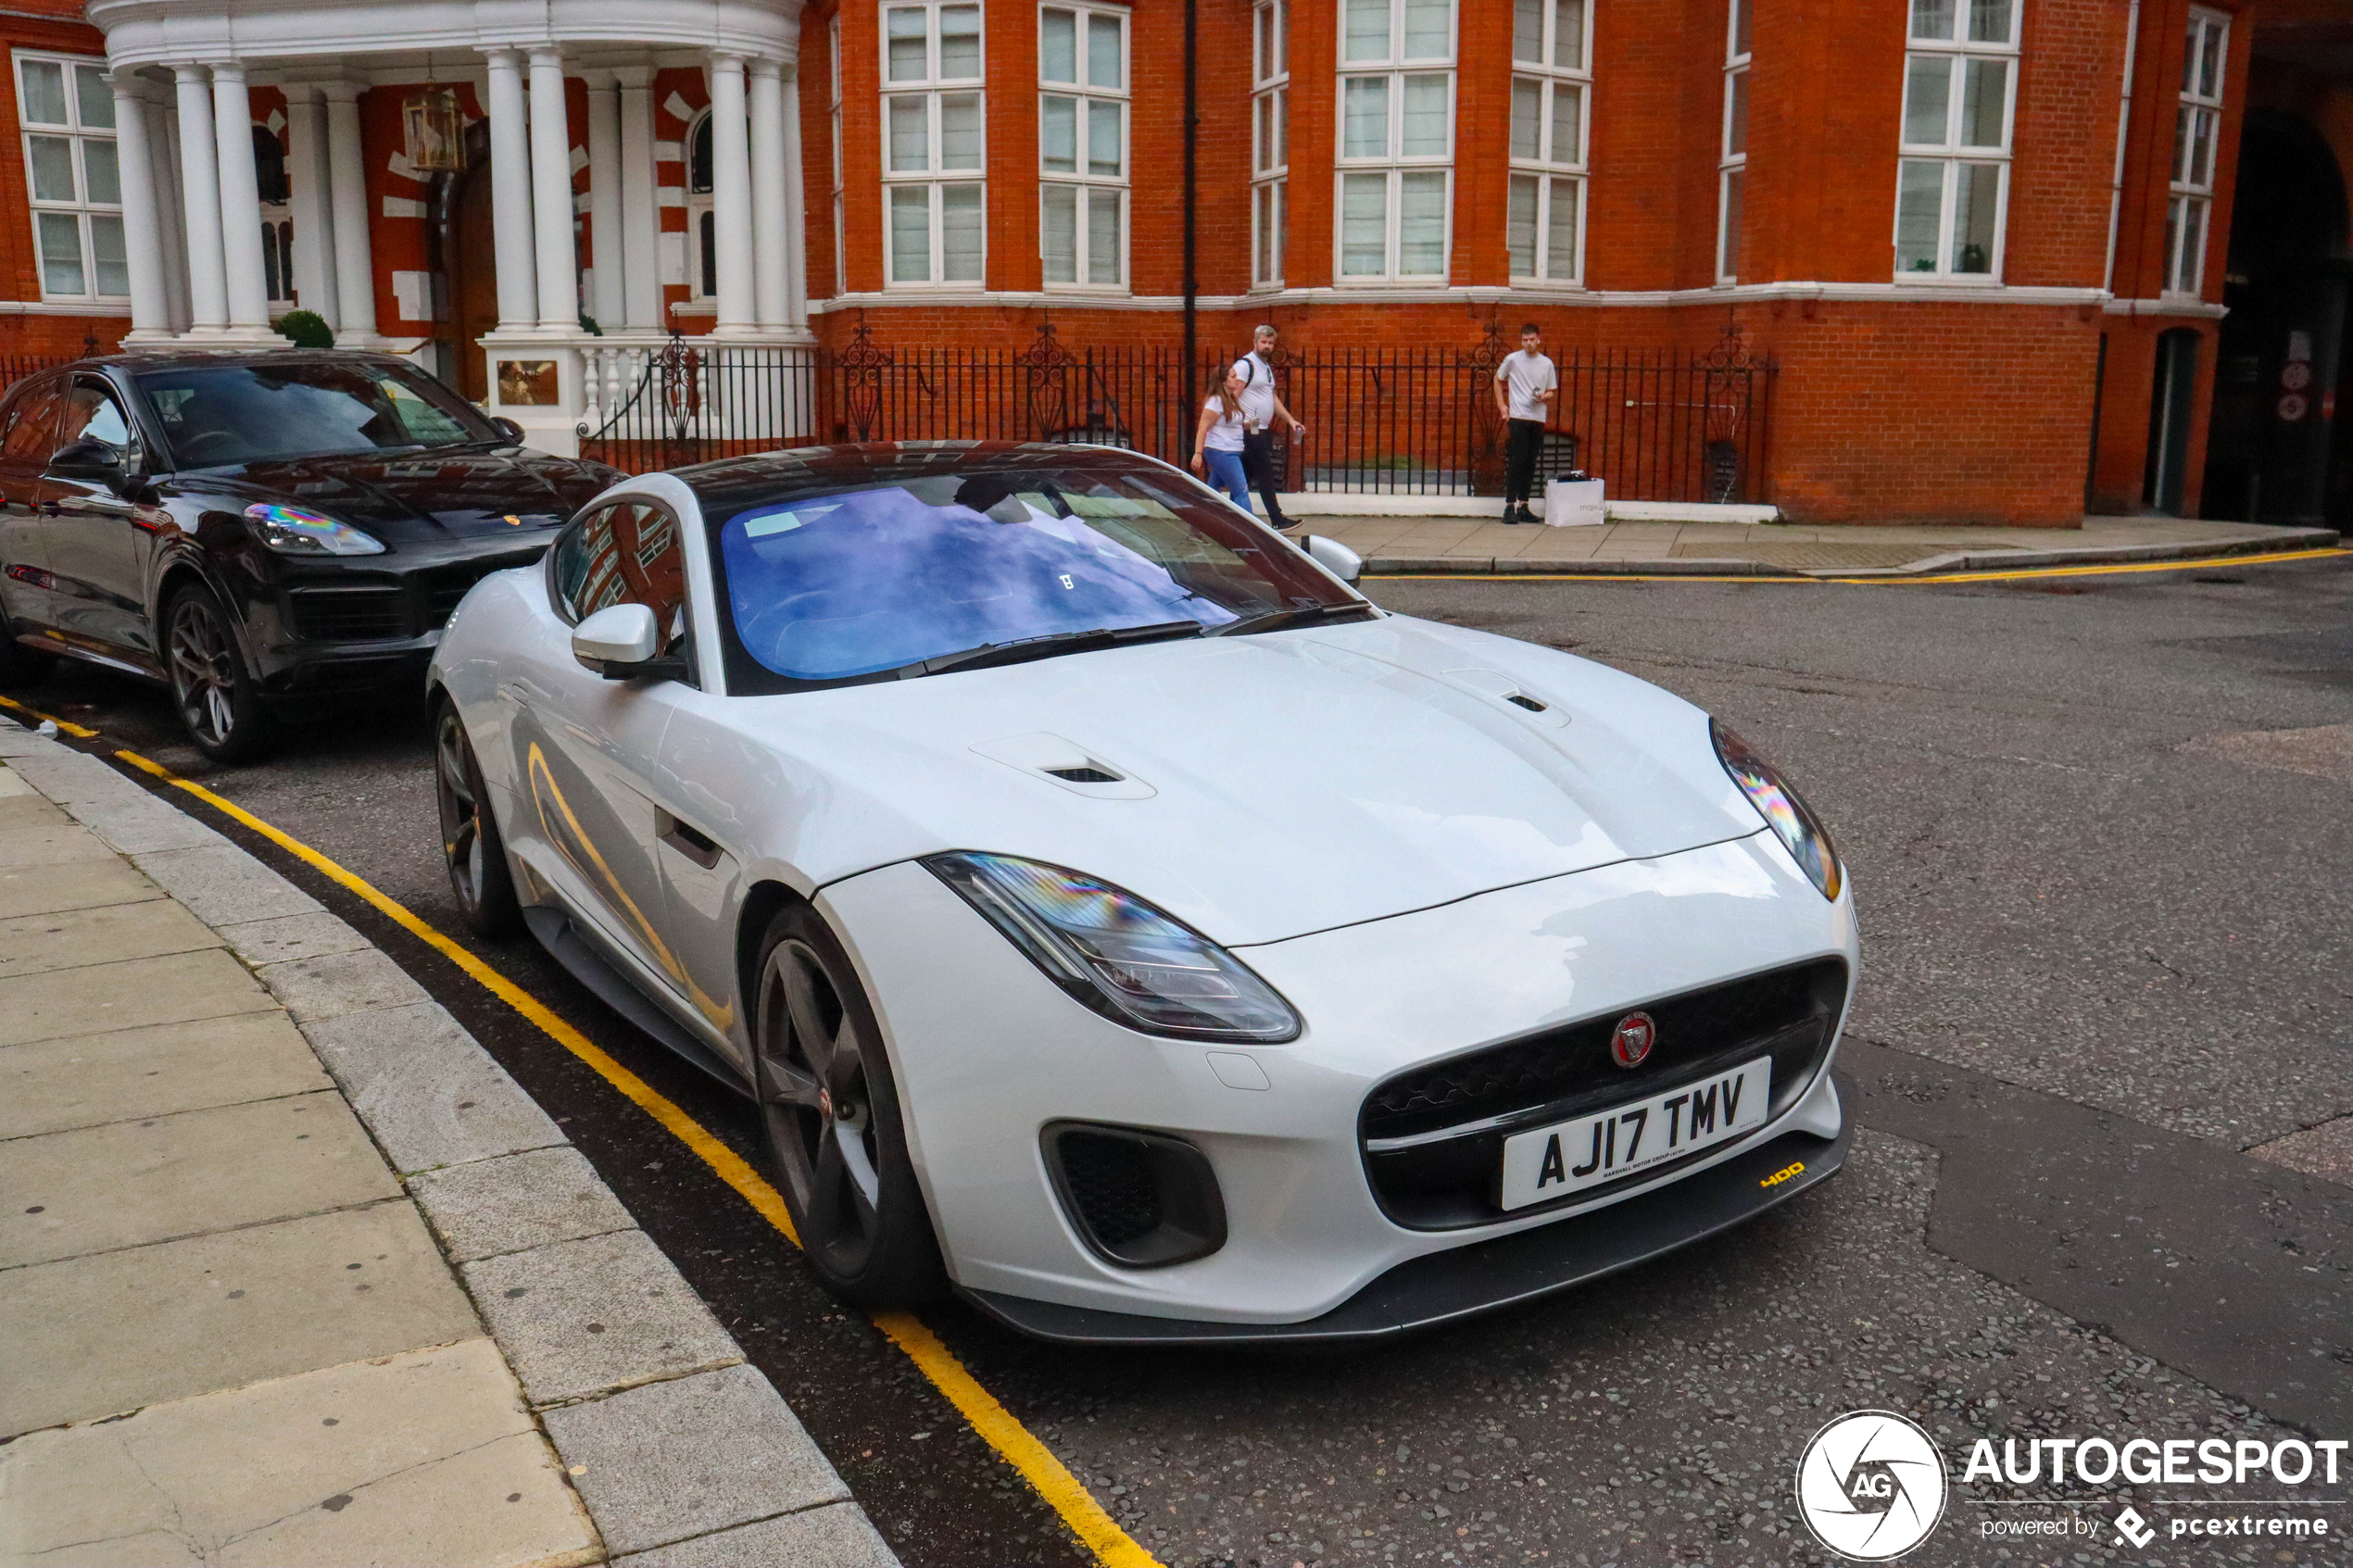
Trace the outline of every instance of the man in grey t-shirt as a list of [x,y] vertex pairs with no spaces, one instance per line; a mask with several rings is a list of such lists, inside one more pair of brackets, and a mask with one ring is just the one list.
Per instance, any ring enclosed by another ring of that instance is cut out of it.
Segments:
[[1529,504],[1533,484],[1536,463],[1558,383],[1555,363],[1543,354],[1540,328],[1532,321],[1522,326],[1519,350],[1504,357],[1496,368],[1493,389],[1498,411],[1507,425],[1507,471],[1504,522],[1530,523],[1536,521]]

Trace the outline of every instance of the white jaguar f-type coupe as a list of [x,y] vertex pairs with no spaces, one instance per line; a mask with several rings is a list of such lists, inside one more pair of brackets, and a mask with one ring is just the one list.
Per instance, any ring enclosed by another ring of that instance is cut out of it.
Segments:
[[1299,547],[1165,463],[1108,447],[953,443],[837,446],[731,459],[622,483],[569,522],[540,564],[484,578],[452,618],[432,668],[441,827],[452,887],[482,934],[523,928],[647,1033],[744,1092],[756,1106],[807,1258],[832,1290],[861,1304],[911,1303],[948,1286],[1015,1329],[1055,1340],[1134,1343],[1346,1341],[1398,1333],[1572,1286],[1719,1233],[1834,1173],[1850,1140],[1831,1064],[1858,960],[1852,897],[1823,827],[1763,759],[1701,710],[1641,681],[1557,650],[1383,611],[1351,588],[1355,558],[1327,540]]

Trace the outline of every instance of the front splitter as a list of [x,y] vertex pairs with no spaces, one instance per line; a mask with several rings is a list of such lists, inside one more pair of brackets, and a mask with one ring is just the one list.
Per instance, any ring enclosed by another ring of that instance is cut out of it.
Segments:
[[1834,1139],[1790,1132],[1649,1194],[1527,1231],[1411,1260],[1388,1271],[1330,1312],[1296,1323],[1239,1323],[1150,1317],[1033,1300],[988,1291],[963,1289],[961,1293],[983,1312],[1018,1332],[1051,1342],[1133,1346],[1308,1347],[1374,1341],[1442,1325],[1587,1284],[1736,1226],[1831,1177],[1842,1167],[1854,1134],[1850,1119]]

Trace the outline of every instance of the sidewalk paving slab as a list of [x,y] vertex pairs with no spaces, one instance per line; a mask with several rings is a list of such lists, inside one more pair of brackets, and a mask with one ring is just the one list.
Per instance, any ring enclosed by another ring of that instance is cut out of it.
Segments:
[[[64,1194],[0,1234],[27,1261],[0,1270],[0,1341],[31,1374],[0,1384],[0,1504],[37,1524],[43,1568],[236,1565],[583,1564],[609,1560],[597,1512],[552,1449],[546,1424],[560,1415],[577,1443],[603,1445],[598,1485],[625,1538],[701,1562],[887,1568],[896,1561],[781,1399],[554,1123],[450,1016],[363,936],[242,849],[98,759],[0,720],[0,1178]],[[383,1437],[349,1464],[350,1409],[309,1419],[303,1391],[346,1384]],[[464,1389],[409,1399],[370,1370],[432,1364]],[[49,970],[69,922],[47,916],[108,910],[82,923],[81,963]],[[148,1475],[77,1488],[57,1477],[103,1477],[130,1450]],[[229,945],[153,954],[194,936],[183,909]],[[19,1533],[0,1540],[0,1568],[30,1567]],[[449,1424],[470,1409],[498,1417],[469,1437]],[[475,1273],[501,1286],[480,1306],[466,1286]],[[535,1411],[519,1367],[541,1388]],[[206,1233],[156,1240],[187,1223]]]
[[0,1138],[14,1138],[333,1088],[333,1082],[299,1032],[281,1014],[258,1012],[189,1023],[172,1023],[0,1047]]
[[157,1402],[479,1336],[479,1320],[411,1205],[395,1199],[369,1207],[17,1269],[0,1276],[0,1345],[7,1346],[12,1374],[0,1383],[0,1436],[117,1413]]
[[365,1361],[147,1407],[129,1418],[33,1433],[12,1443],[0,1475],[0,1507],[13,1521],[0,1549],[0,1564],[237,1563],[455,1564],[476,1568],[597,1562],[597,1535],[526,1409],[492,1341],[479,1336],[452,1345]]
[[0,979],[89,965],[97,962],[163,956],[223,946],[221,938],[178,905],[163,898],[0,920]]
[[400,1196],[401,1189],[341,1097],[330,1087],[311,1094],[54,1133],[0,1143],[0,1186],[10,1198],[0,1216],[0,1270],[346,1209]]
[[[816,1453],[800,1424],[763,1375],[741,1365],[631,1389],[595,1403],[547,1411],[547,1427],[582,1494],[594,1509],[609,1549],[618,1554],[648,1549],[722,1528],[849,1499],[849,1490],[828,1463],[806,1461]],[[710,1433],[723,1434],[717,1447],[708,1446]]]

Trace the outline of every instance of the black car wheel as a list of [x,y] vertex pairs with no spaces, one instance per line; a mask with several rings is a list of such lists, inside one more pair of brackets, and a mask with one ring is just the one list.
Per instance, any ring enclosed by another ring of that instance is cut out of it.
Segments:
[[795,904],[776,915],[763,939],[751,1025],[758,1088],[767,1137],[803,1251],[826,1286],[844,1299],[866,1307],[911,1307],[935,1297],[944,1286],[944,1271],[928,1212],[908,1155],[894,1080],[869,1004],[846,955],[821,916],[806,904]]
[[208,588],[193,583],[176,592],[165,608],[163,642],[175,707],[184,730],[200,752],[215,761],[232,764],[256,760],[267,752],[271,741],[270,716],[262,706],[253,677],[245,665],[228,616]]
[[453,896],[469,928],[481,936],[495,938],[509,936],[521,928],[522,917],[510,870],[473,748],[453,701],[443,700],[434,724],[435,788],[445,861]]

